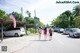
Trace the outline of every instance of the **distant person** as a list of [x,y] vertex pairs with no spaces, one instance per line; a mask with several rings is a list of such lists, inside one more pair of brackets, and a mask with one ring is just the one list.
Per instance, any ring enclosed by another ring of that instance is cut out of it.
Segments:
[[38,30],[39,32],[39,41],[41,39],[41,35],[42,29],[40,26]]
[[44,31],[45,39],[46,41],[47,35],[47,28],[45,26]]
[[49,40],[52,40],[52,36],[53,34],[52,33],[53,31],[51,27],[49,30]]

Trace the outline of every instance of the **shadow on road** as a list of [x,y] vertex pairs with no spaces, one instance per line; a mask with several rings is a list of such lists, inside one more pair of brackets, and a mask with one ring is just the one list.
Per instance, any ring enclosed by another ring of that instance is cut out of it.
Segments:
[[[15,38],[19,38],[18,37],[14,36],[4,36],[3,39]],[[0,38],[1,40],[1,36]]]
[[63,34],[62,32],[62,35],[69,35],[67,34]]
[[76,38],[68,36],[67,35],[68,38],[75,39],[80,39],[80,37],[74,37]]
[[49,40],[30,40],[33,41],[42,41],[40,42],[51,41]]

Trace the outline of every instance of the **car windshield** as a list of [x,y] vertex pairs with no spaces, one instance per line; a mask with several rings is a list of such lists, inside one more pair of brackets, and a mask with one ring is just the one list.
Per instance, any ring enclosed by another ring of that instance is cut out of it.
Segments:
[[69,30],[69,28],[64,29],[67,30]]
[[80,32],[80,29],[73,29],[74,32]]

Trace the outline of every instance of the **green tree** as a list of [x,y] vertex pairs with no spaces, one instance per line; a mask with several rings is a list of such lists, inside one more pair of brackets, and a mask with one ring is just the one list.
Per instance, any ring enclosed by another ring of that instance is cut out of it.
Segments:
[[68,18],[72,15],[71,11],[67,10],[61,14],[64,15],[64,13],[67,17]]
[[30,16],[31,18],[31,13],[27,10],[27,12],[26,12],[29,18]]
[[41,22],[39,22],[39,26],[42,27],[44,27],[44,24]]
[[68,9],[67,11],[66,11],[59,15],[56,19],[52,21],[52,25],[54,25],[56,27],[60,27],[65,28],[69,27],[70,23],[70,20],[69,20],[72,14]]
[[22,21],[22,18],[20,13],[16,12],[14,12],[14,15],[17,21]]
[[76,16],[80,16],[80,4],[78,5],[76,5],[73,9],[73,15]]
[[[14,12],[14,16],[17,21],[22,21],[23,16],[19,13],[18,12]],[[9,18],[10,15],[11,14],[7,14]]]
[[[72,14],[71,11],[68,10],[62,13],[63,16],[63,19],[65,19],[65,21],[62,22],[66,23],[67,25],[64,26],[71,27],[72,26],[72,22],[74,21],[72,20]],[[67,21],[65,22],[65,21]]]
[[80,28],[80,16],[76,16],[74,19],[74,23],[76,28]]
[[0,18],[4,19],[8,18],[7,14],[5,13],[6,12],[0,9]]
[[34,17],[34,18],[31,17],[31,13],[27,10],[27,12],[26,12],[28,16],[29,17],[25,17],[26,22],[30,24],[32,24],[36,27],[39,27],[44,25],[40,20],[38,17]]
[[25,17],[26,22],[30,24],[34,24],[34,19],[31,17]]

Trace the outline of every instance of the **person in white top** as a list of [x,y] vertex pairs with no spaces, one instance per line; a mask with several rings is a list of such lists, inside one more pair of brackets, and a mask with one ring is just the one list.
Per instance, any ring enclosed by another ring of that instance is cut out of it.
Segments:
[[41,37],[42,30],[40,26],[38,30],[39,34],[39,39],[40,41]]

